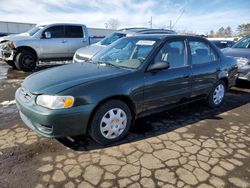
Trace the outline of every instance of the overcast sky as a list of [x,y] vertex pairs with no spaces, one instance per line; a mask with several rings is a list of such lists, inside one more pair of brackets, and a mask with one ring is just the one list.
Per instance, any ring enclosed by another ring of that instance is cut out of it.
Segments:
[[[172,20],[172,24],[175,24],[174,30],[186,30],[201,33],[209,32],[211,29],[216,30],[223,26],[223,27],[230,26],[234,29],[236,29],[237,25],[244,23],[250,23],[250,0],[167,0],[55,0],[51,1],[47,0],[0,0],[0,21],[10,21],[36,23],[47,22],[70,22],[83,23],[90,27],[97,27],[104,28],[107,21],[112,18],[120,20],[120,28],[125,27],[133,27],[138,26],[149,27],[149,22],[151,15],[153,18],[153,27],[158,28],[168,28],[170,20]],[[174,23],[184,10],[184,12],[177,23]]]

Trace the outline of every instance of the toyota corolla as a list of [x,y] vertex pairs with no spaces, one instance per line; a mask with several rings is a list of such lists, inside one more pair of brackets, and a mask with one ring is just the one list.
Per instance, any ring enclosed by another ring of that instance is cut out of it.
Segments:
[[35,131],[47,137],[62,137],[89,134],[93,139],[102,144],[110,144],[123,138],[136,118],[162,111],[174,106],[196,100],[205,99],[210,107],[219,107],[223,102],[226,90],[234,85],[237,74],[237,67],[235,59],[226,57],[212,44],[204,38],[190,36],[168,35],[147,35],[122,38],[97,55],[90,62],[76,63],[58,67],[36,73],[26,78],[16,93],[16,100],[20,115],[25,124]]

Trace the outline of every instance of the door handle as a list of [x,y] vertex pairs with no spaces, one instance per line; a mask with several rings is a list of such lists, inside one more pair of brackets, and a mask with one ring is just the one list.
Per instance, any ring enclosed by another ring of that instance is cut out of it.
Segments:
[[62,43],[66,43],[68,41],[66,40],[62,40]]

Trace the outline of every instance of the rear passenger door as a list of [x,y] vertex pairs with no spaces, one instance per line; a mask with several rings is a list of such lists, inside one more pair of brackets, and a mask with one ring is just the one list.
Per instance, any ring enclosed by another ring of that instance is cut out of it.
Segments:
[[78,49],[87,45],[88,45],[88,40],[87,42],[84,36],[84,34],[83,27],[80,25],[66,25],[65,28],[65,42],[67,43],[68,49],[68,54],[70,57],[74,57],[73,56],[77,49]]
[[204,40],[192,39],[194,40],[189,40],[189,44],[190,50],[189,50],[192,67],[192,97],[208,94],[211,90],[216,81],[218,76],[218,72],[220,71],[220,64],[218,55],[208,42]]

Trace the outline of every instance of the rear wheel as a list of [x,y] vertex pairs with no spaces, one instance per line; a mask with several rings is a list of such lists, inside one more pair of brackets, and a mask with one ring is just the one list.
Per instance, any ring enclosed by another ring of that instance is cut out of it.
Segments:
[[104,145],[113,143],[117,141],[122,139],[127,133],[131,125],[132,119],[132,117],[131,112],[129,108],[124,102],[117,100],[110,100],[99,107],[95,113],[91,122],[89,130],[89,133],[92,138],[99,143]]
[[214,108],[219,106],[223,103],[225,95],[226,89],[224,81],[220,80],[222,81],[217,82],[210,93],[208,99],[208,103],[210,107]]
[[29,72],[35,69],[36,65],[36,56],[31,52],[26,50],[22,50],[22,51],[18,53],[15,60],[15,64],[17,68],[17,69],[22,70],[25,72]]

